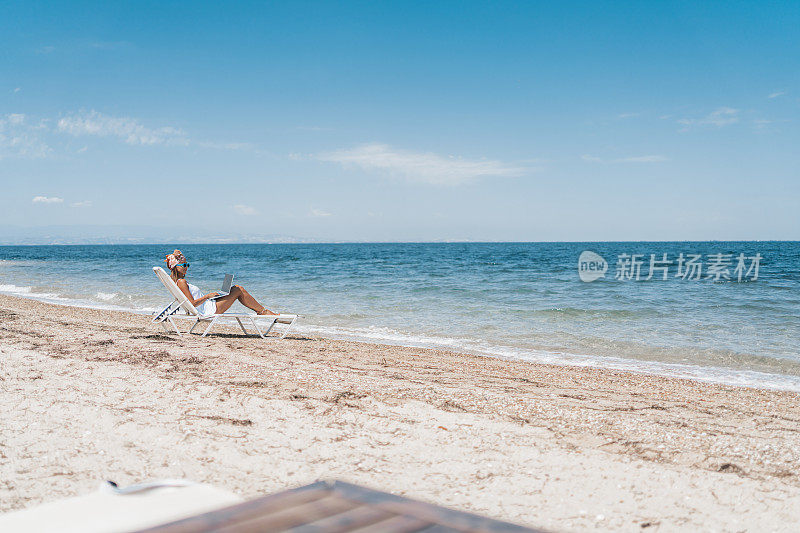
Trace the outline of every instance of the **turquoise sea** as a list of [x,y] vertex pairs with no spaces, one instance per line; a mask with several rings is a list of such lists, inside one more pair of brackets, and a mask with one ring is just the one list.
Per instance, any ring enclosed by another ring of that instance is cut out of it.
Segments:
[[[191,264],[188,279],[208,292],[218,288],[225,273],[231,273],[269,308],[305,315],[297,330],[332,337],[455,350],[536,361],[585,365],[692,377],[697,379],[800,391],[800,242],[613,242],[605,243],[418,243],[356,244],[0,246],[0,292],[69,305],[151,312],[170,300],[152,271],[174,247],[182,249]],[[605,277],[584,283],[579,274],[579,256],[589,249],[607,262]],[[649,280],[651,255],[656,268]],[[690,258],[696,269],[687,276]]]

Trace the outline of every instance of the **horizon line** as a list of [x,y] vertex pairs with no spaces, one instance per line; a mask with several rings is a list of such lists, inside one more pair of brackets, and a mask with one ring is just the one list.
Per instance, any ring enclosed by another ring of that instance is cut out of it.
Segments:
[[6,244],[0,243],[0,247],[55,246],[197,246],[224,246],[229,245],[242,246],[265,245],[335,245],[358,244],[562,244],[592,243],[599,244],[626,243],[676,243],[741,242],[764,243],[772,242],[781,243],[800,243],[800,239],[692,239],[688,240],[549,240],[535,241],[513,240],[440,240],[418,241],[319,241],[297,242],[207,242],[175,242],[107,243],[26,243]]

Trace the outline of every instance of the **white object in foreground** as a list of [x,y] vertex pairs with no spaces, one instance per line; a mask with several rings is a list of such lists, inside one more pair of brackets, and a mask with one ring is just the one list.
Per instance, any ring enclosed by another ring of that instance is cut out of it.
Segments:
[[[276,324],[287,324],[280,338],[284,338],[299,316],[292,314],[266,315],[260,315],[244,313],[224,313],[207,316],[202,316],[168,274],[161,267],[153,267],[154,272],[165,287],[175,299],[153,318],[153,322],[159,322],[168,331],[165,322],[169,322],[174,328],[178,336],[182,335],[173,318],[181,318],[196,319],[188,333],[192,333],[196,326],[202,322],[210,322],[208,326],[203,333],[202,337],[206,336],[217,321],[225,319],[235,319],[244,333],[248,334],[243,324],[242,319],[249,321],[260,336],[264,339]],[[263,332],[259,327],[259,323],[269,327]],[[184,310],[185,314],[176,314],[180,309]]]
[[127,489],[115,490],[105,483],[98,491],[88,495],[68,498],[40,505],[35,507],[0,515],[0,530],[5,533],[24,532],[94,533],[129,532],[151,527],[232,505],[241,502],[242,498],[232,493],[206,485],[177,480],[165,480]]

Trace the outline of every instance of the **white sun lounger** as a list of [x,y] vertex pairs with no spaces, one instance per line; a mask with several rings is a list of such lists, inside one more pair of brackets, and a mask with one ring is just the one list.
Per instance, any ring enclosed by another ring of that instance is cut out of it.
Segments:
[[[280,338],[284,338],[299,316],[292,314],[266,315],[260,315],[244,313],[224,313],[207,316],[201,316],[197,310],[168,274],[161,267],[153,267],[153,271],[174,299],[168,306],[154,316],[153,321],[160,323],[167,332],[166,321],[172,325],[178,335],[183,336],[173,318],[195,319],[194,323],[188,331],[190,335],[198,324],[205,322],[209,323],[201,337],[205,337],[216,323],[221,320],[232,319],[236,321],[244,333],[248,334],[242,320],[249,321],[260,337],[265,338],[276,324],[286,324]],[[263,332],[259,324],[267,329]],[[183,314],[178,313],[183,310]]]
[[53,533],[93,533],[130,532],[159,526],[165,523],[228,507],[242,502],[242,498],[232,493],[209,485],[192,483],[184,480],[164,480],[120,489],[106,481],[99,490],[90,494],[53,501],[21,510],[0,514],[0,530],[5,533],[22,532]]

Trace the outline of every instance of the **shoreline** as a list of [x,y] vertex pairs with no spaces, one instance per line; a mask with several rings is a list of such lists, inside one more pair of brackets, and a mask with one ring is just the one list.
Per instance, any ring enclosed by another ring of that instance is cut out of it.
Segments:
[[[471,350],[456,346],[436,345],[435,339],[431,342],[395,341],[385,338],[373,338],[355,333],[332,333],[327,326],[306,326],[301,322],[296,328],[301,332],[329,339],[373,345],[444,351],[488,358],[529,363],[606,370],[611,369],[623,372],[689,380],[698,382],[748,388],[800,393],[800,376],[734,369],[723,367],[711,367],[689,364],[648,361],[626,358],[556,352],[544,352],[540,355],[523,354],[523,349],[517,350],[519,356],[477,349]],[[0,291],[0,296],[36,301],[44,304],[76,308],[127,313],[150,317],[155,309],[135,309],[109,304],[91,304],[87,301],[48,297],[25,296],[9,291]]]
[[762,529],[787,530],[800,519],[800,422],[797,393],[726,385],[623,371],[506,360],[447,351],[336,340],[295,333],[282,340],[265,340],[223,328],[205,338],[167,335],[145,315],[48,304],[36,300],[0,295],[0,383],[3,387],[0,454],[0,512],[94,490],[98,479],[113,479],[122,485],[162,477],[182,477],[208,482],[250,497],[322,479],[337,478],[451,507],[554,530],[623,530]]

